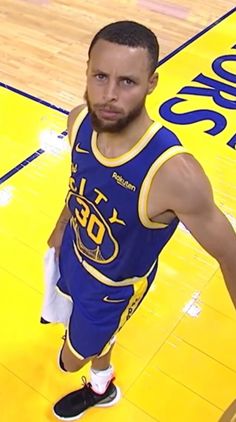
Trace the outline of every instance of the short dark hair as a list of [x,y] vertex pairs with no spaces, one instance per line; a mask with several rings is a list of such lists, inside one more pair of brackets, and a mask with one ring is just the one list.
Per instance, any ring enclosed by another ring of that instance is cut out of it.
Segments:
[[148,50],[150,58],[150,63],[151,73],[153,73],[157,66],[159,54],[159,45],[156,37],[154,33],[149,29],[143,25],[139,23],[132,21],[119,21],[110,24],[101,29],[94,37],[91,42],[88,52],[88,57],[90,58],[92,48],[99,39],[105,40],[114,43],[121,45],[125,45],[131,47],[141,47]]

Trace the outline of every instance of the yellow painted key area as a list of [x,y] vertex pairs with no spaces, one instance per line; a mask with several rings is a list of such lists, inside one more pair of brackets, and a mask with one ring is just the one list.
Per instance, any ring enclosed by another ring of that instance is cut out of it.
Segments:
[[[51,411],[53,403],[65,394],[81,386],[80,376],[88,374],[88,367],[76,374],[62,374],[57,367],[57,355],[62,342],[61,337],[64,333],[62,325],[43,325],[39,324],[43,291],[43,256],[47,248],[46,241],[64,204],[70,170],[70,153],[66,135],[61,135],[66,129],[66,114],[1,85],[0,93],[0,306],[1,339],[0,344],[0,384],[1,422],[43,422],[56,420]],[[121,387],[123,398],[114,408],[89,410],[83,417],[82,421],[145,422],[218,422],[225,412],[224,422],[234,422],[234,410],[226,412],[236,398],[236,316],[217,263],[201,248],[181,224],[174,237],[161,256],[158,275],[148,295],[139,309],[119,334],[113,356],[117,384]],[[236,133],[235,118],[236,109],[227,109],[214,103],[211,96],[190,95],[178,93],[185,87],[200,87],[199,82],[193,82],[194,78],[201,73],[236,89],[236,83],[224,80],[212,70],[212,63],[218,58],[226,55],[236,56],[235,42],[236,12],[232,14],[163,63],[159,68],[160,82],[156,91],[148,101],[148,108],[151,115],[176,132],[186,147],[202,164],[212,183],[217,203],[236,228],[236,149],[228,143]],[[226,120],[226,127],[214,136],[205,132],[214,126],[211,120],[185,124],[169,122],[159,111],[159,107],[170,99],[178,97],[187,100],[171,108],[177,115],[202,109],[214,111]],[[221,64],[227,74],[236,75],[236,60],[231,59]],[[230,94],[221,93],[226,99],[235,100]]]

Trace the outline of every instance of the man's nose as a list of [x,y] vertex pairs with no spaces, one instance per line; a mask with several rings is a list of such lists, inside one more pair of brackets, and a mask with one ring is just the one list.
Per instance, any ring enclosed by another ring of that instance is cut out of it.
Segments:
[[115,81],[108,81],[105,87],[104,92],[104,100],[107,102],[113,101],[117,101],[118,97],[118,87]]

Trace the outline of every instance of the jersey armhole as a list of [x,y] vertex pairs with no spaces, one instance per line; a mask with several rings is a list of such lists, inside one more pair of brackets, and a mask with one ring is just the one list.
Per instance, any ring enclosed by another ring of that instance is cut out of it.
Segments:
[[155,222],[149,219],[147,209],[148,202],[148,198],[152,182],[156,174],[163,164],[176,155],[185,153],[189,153],[182,145],[176,145],[178,146],[173,146],[167,150],[159,157],[156,160],[151,166],[146,175],[142,183],[139,195],[138,204],[138,212],[139,218],[143,226],[150,229],[159,229],[168,227],[168,224],[166,224]]
[[78,113],[73,122],[71,127],[69,140],[71,148],[71,149],[73,148],[77,133],[83,121],[88,113],[88,110],[86,106],[82,107],[81,105],[81,109]]

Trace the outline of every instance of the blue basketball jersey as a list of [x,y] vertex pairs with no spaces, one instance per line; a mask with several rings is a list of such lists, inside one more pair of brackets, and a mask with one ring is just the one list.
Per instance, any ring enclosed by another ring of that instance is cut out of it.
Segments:
[[76,119],[72,131],[72,160],[71,173],[67,203],[72,215],[63,239],[63,249],[70,248],[72,256],[71,265],[82,265],[87,272],[101,282],[108,285],[128,285],[134,283],[140,278],[149,276],[157,264],[157,258],[163,248],[173,234],[178,224],[177,217],[168,225],[152,222],[149,218],[147,212],[147,200],[152,180],[159,168],[169,159],[175,155],[185,151],[175,134],[157,122],[153,123],[144,135],[134,146],[130,151],[116,158],[108,158],[102,155],[97,146],[97,135],[92,127],[90,115],[85,108]]

